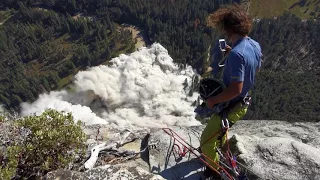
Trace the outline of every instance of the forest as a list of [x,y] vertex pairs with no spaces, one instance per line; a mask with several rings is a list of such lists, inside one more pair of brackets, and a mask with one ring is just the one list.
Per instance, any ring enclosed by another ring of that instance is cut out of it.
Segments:
[[49,9],[37,8],[29,7],[22,3],[19,3],[18,8],[12,10],[13,14],[0,29],[0,71],[2,76],[0,78],[1,83],[0,88],[0,100],[8,108],[18,109],[20,103],[26,101],[35,101],[40,93],[61,88],[68,84],[72,78],[72,75],[84,68],[105,63],[112,57],[116,57],[120,53],[132,52],[134,48],[134,44],[130,31],[118,30],[116,24],[107,16],[99,20],[92,17],[72,16],[68,13],[62,14]]
[[[80,0],[2,0],[0,4],[0,10],[7,13],[7,19],[0,29],[0,70],[3,74],[0,79],[0,100],[8,108],[18,109],[21,102],[35,100],[40,93],[62,87],[68,83],[70,78],[79,69],[104,63],[120,53],[133,51],[134,44],[129,31],[117,31],[118,24],[127,23],[137,26],[144,30],[151,42],[159,42],[167,49],[175,62],[180,64],[182,68],[186,65],[190,65],[203,71],[202,66],[207,57],[207,48],[221,36],[218,31],[206,26],[206,17],[220,6],[234,2],[243,3],[242,1],[224,0],[213,1],[209,0],[155,0],[151,1],[147,0],[92,0],[88,1]],[[318,20],[310,19],[302,19],[289,13],[274,18],[255,19],[253,29],[250,36],[258,41],[262,46],[264,57],[261,71],[258,75],[253,96],[253,103],[246,119],[275,119],[320,121],[320,77],[319,70],[320,26]]]

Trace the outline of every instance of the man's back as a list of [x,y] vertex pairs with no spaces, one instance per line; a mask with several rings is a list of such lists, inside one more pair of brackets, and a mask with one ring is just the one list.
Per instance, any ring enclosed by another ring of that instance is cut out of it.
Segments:
[[241,94],[237,97],[245,97],[253,86],[255,79],[255,75],[257,71],[261,65],[261,56],[262,56],[260,44],[248,37],[246,37],[238,40],[234,45],[233,49],[231,50],[225,63],[224,75],[223,79],[226,86],[229,86],[231,82],[235,82],[243,81],[243,86]]

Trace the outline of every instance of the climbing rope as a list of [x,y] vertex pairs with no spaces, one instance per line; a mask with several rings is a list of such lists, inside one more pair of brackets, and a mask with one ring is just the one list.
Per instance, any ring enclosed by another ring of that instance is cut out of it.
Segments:
[[180,144],[184,146],[183,151],[181,149],[177,144],[175,145],[174,143],[173,147],[179,147],[177,151],[180,156],[183,157],[189,152],[193,154],[201,160],[204,164],[215,172],[221,175],[221,172],[220,172],[214,168],[204,159],[194,152],[196,151],[208,160],[213,163],[220,169],[222,170],[222,172],[226,174],[229,179],[233,180],[233,178],[225,168],[223,167],[218,163],[214,161],[204,154],[205,153],[200,152],[200,148],[206,143],[219,133],[221,133],[221,130],[220,130],[215,133],[207,140],[203,143],[197,148],[194,147],[186,141],[170,128],[163,128],[163,131],[173,138],[175,142],[176,141],[180,143]]

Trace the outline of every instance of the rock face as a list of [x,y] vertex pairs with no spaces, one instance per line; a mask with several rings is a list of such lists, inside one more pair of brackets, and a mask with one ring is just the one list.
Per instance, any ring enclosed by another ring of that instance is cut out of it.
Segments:
[[160,180],[164,179],[159,175],[155,175],[139,167],[129,167],[125,165],[119,165],[115,166],[105,165],[107,166],[103,166],[89,170],[85,172],[80,172],[60,169],[60,170],[49,172],[46,177],[47,180],[95,180],[99,179],[114,180],[124,179],[149,180]]
[[[147,139],[149,136],[149,130],[143,129],[138,130],[130,131],[126,129],[121,130],[110,127],[106,125],[90,125],[92,126],[87,126],[84,130],[88,137],[87,143],[88,147],[88,154],[87,158],[89,158],[91,153],[90,152],[96,145],[100,145],[104,142],[107,146],[113,144],[116,146],[111,146],[111,148],[104,151],[101,151],[99,157],[96,162],[94,167],[96,167],[111,164],[118,164],[126,161],[130,159],[135,159],[140,158],[139,165],[145,169],[149,171],[148,162],[143,159],[147,159],[147,151],[143,151],[148,144]],[[127,157],[129,156],[124,157],[125,152],[129,152],[133,154],[136,153],[136,155],[132,155],[132,157]]]
[[[88,169],[83,172],[67,170],[62,170],[62,169],[48,173],[45,179],[52,180],[67,180],[71,179],[84,180],[108,179],[109,180],[128,179],[137,180],[141,179],[154,180],[162,180],[163,178],[159,175],[152,174],[149,170],[149,166],[147,161],[148,157],[147,151],[139,153],[141,151],[148,145],[146,138],[149,137],[149,130],[142,129],[138,130],[130,131],[126,129],[121,130],[110,127],[106,125],[91,125],[85,127],[84,131],[88,137],[87,143],[88,147],[88,152],[87,161],[90,156],[90,150],[97,145],[104,143],[108,146],[108,145],[116,143],[123,144],[123,146],[116,147],[105,151],[101,151],[97,160],[95,163],[94,168]],[[128,158],[125,154],[121,154],[126,151],[131,152],[137,152],[137,155]]]
[[[189,146],[180,139],[182,138],[189,144],[196,148],[200,146],[200,137],[204,126],[197,127],[170,127],[170,129],[160,130],[150,134],[149,143],[157,143],[156,148],[150,149],[149,152],[149,157],[150,169],[152,173],[159,174],[166,179],[198,179],[201,174],[203,170],[203,165],[196,155],[185,149],[183,145]],[[178,152],[182,153],[183,151],[187,152],[184,156],[180,156]],[[176,141],[169,133],[177,138]],[[196,151],[193,151],[198,155],[200,154]],[[169,134],[165,133],[168,132]],[[181,138],[177,137],[180,136]]]
[[[179,157],[179,149],[183,152],[183,147],[181,143],[175,140],[162,129],[136,130],[128,134],[128,130],[122,130],[108,129],[108,127],[100,127],[100,132],[104,132],[106,138],[102,140],[96,140],[97,128],[92,126],[86,131],[91,140],[88,141],[88,145],[93,144],[100,144],[103,142],[113,143],[118,141],[129,142],[113,149],[109,149],[110,152],[102,151],[93,169],[89,169],[84,172],[71,171],[67,170],[59,170],[48,173],[47,179],[137,179],[185,179],[189,180],[198,179],[202,173],[204,165],[198,157],[187,151],[184,157]],[[252,179],[272,179],[283,180],[320,179],[320,123],[291,123],[280,121],[252,121],[244,120],[236,123],[229,131],[230,144],[235,154],[238,154],[237,160],[248,167],[248,173]],[[201,133],[205,126],[199,126],[195,127],[169,127],[178,135],[185,140],[195,148],[199,147]],[[121,152],[127,151],[138,152],[137,156],[130,158]],[[148,146],[148,151],[139,152],[146,148]],[[114,158],[118,160],[110,160]]]
[[320,123],[290,123],[282,121],[243,121],[235,125],[232,134],[235,134],[236,144],[240,153],[239,158],[244,161],[247,166],[261,179],[277,179],[290,180],[313,179],[320,179],[320,140],[320,135],[319,131],[320,127]]
[[[230,129],[229,138],[231,138],[230,142],[235,154],[238,154],[238,160],[248,167],[248,173],[251,179],[274,179],[285,180],[320,179],[320,127],[320,123],[291,123],[283,121],[243,121],[238,122]],[[167,179],[197,179],[201,173],[203,165],[196,156],[188,153],[183,158],[179,159],[174,151],[173,144],[173,139],[162,130],[150,134],[149,142],[153,142],[158,141],[158,147],[149,151],[149,159],[151,172],[159,174]],[[171,127],[173,131],[186,140],[190,144],[195,147],[199,147],[199,139],[204,126],[197,127]],[[179,142],[175,142],[180,145],[180,149],[183,149]]]
[[289,180],[296,179],[320,179],[320,150],[313,147],[297,141],[284,138],[277,137],[263,138],[254,138],[247,136],[243,136],[241,137],[237,137],[241,146],[245,147],[244,153],[239,156],[239,158],[243,159],[253,172],[264,179],[285,179]]

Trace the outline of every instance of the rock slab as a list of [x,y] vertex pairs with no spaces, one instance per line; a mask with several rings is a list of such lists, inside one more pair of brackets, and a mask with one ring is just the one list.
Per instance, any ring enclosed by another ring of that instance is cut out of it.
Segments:
[[[152,173],[159,174],[166,179],[198,179],[202,173],[204,167],[202,162],[191,152],[187,152],[183,157],[179,156],[179,151],[183,152],[184,147],[183,144],[186,145],[183,141],[177,142],[181,139],[177,135],[184,139],[186,142],[196,148],[200,146],[200,137],[204,126],[199,126],[195,127],[170,127],[170,129],[160,130],[151,133],[149,140],[149,144],[156,143],[156,147],[149,150],[149,157],[150,169]],[[175,140],[172,136],[168,135],[171,134],[179,139]],[[196,151],[193,151],[198,155],[200,154]],[[168,132],[169,134],[165,133]]]
[[128,167],[124,165],[124,166],[119,165],[115,166],[106,165],[83,172],[80,172],[60,169],[55,171],[50,172],[47,174],[45,179],[50,180],[105,180],[162,180],[165,179],[158,175],[155,175],[139,167]]

